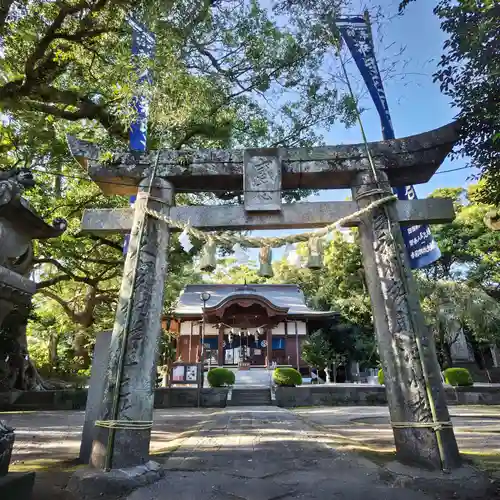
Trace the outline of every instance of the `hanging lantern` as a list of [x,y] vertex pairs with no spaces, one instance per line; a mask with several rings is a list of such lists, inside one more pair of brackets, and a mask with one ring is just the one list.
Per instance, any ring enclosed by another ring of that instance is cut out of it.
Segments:
[[262,277],[273,277],[272,262],[272,250],[270,246],[261,247],[259,255],[260,268],[259,269],[258,275]]
[[323,242],[321,238],[317,237],[311,237],[308,242],[308,247],[309,253],[308,258],[307,267],[314,270],[321,269],[323,265]]
[[244,249],[239,243],[236,243],[233,247],[232,249],[235,257],[240,264],[245,264],[249,262],[250,258],[248,254]]
[[233,341],[233,335],[232,330],[231,332],[228,336],[228,340],[231,345]]
[[290,252],[288,256],[287,261],[290,266],[299,267],[301,266],[301,259],[294,246],[291,252]]
[[202,271],[211,272],[215,270],[216,266],[216,245],[215,241],[210,237],[206,242],[203,247],[201,256],[200,261],[200,268]]

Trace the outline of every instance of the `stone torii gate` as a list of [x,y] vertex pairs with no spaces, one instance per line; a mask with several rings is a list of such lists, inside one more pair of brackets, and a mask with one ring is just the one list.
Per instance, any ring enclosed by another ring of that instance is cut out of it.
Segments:
[[[374,169],[363,144],[305,148],[176,151],[164,150],[142,154],[129,152],[114,154],[111,161],[100,162],[97,146],[72,139],[68,140],[72,153],[88,170],[90,176],[107,194],[138,195],[134,208],[85,211],[82,223],[83,231],[97,234],[131,233],[110,348],[108,373],[101,414],[102,421],[96,429],[90,465],[104,469],[134,467],[148,461],[153,409],[156,350],[161,327],[164,281],[168,280],[167,265],[170,230],[176,230],[157,218],[145,215],[147,209],[202,230],[231,230],[309,228],[323,227],[359,210],[391,193],[390,187],[428,182],[458,139],[456,123],[438,129],[402,139],[369,143]],[[359,228],[363,261],[372,307],[397,453],[400,460],[420,463],[437,469],[459,467],[460,458],[446,403],[434,342],[425,325],[399,225],[448,222],[454,218],[452,201],[443,199],[392,201],[363,215],[350,223]],[[174,207],[174,193],[243,190],[244,206]],[[281,204],[281,190],[300,188],[317,189],[351,188],[354,201]]]

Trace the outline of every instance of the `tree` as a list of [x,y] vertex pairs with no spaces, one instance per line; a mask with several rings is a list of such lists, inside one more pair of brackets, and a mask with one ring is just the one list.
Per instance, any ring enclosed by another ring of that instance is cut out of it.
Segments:
[[[324,253],[324,267],[318,271],[291,265],[284,258],[273,265],[275,276],[269,281],[279,283],[293,283],[301,287],[310,306],[322,310],[331,310],[340,313],[340,318],[322,327],[322,334],[334,352],[346,356],[353,361],[357,361],[364,366],[376,364],[378,358],[373,326],[370,300],[365,283],[360,250],[356,232],[348,236],[340,232],[334,232],[331,240],[326,245]],[[297,252],[304,257],[307,248],[304,244],[299,244]]]
[[[335,230],[332,234],[332,240],[326,243],[324,251],[324,267],[318,271],[292,265],[291,266],[285,258],[273,264],[274,276],[270,281],[277,283],[293,283],[298,285],[304,293],[311,306],[323,310],[332,310],[340,313],[346,321],[372,330],[372,318],[369,298],[364,279],[364,272],[361,260],[361,253],[357,238],[355,230],[349,237]],[[306,244],[298,244],[297,252],[302,256],[302,262],[307,251]]]
[[[337,91],[334,83],[321,77],[321,63],[331,48],[326,39],[331,39],[330,24],[324,19],[316,18],[307,24],[283,4],[280,9],[281,18],[289,21],[285,27],[272,12],[261,7],[258,2],[225,2],[217,0],[171,1],[90,0],[79,2],[7,2],[0,17],[0,31],[3,35],[4,62],[3,83],[0,87],[0,108],[7,112],[37,112],[71,121],[94,120],[120,141],[126,140],[128,126],[135,115],[130,100],[139,91],[152,96],[151,136],[178,149],[187,143],[197,148],[200,137],[213,141],[232,139],[234,143],[259,145],[269,140],[276,145],[291,144],[317,140],[316,127],[330,124],[340,118],[351,124],[354,118],[350,97]],[[130,57],[131,31],[127,16],[132,10],[135,16],[157,34],[156,57],[150,61]],[[136,66],[150,65],[157,77],[153,87],[139,81]]]
[[321,328],[313,333],[307,338],[302,347],[302,358],[311,366],[321,370],[325,370],[326,380],[327,384],[331,382],[330,369],[332,370],[333,376],[333,383],[336,383],[337,377],[337,368],[345,364],[347,359],[345,353],[336,352],[334,347],[330,341],[328,335]]
[[438,350],[443,365],[447,367],[453,366],[451,354],[451,346],[456,342],[461,331],[469,331],[478,343],[496,344],[500,339],[500,303],[489,295],[479,288],[470,286],[464,283],[440,280],[433,281],[420,278],[418,282],[422,307],[428,324],[435,337]]
[[[441,29],[446,33],[447,37],[434,79],[440,83],[441,91],[450,98],[452,105],[458,109],[457,117],[461,124],[461,138],[455,150],[456,153],[466,155],[471,166],[478,168],[485,182],[481,190],[482,201],[500,205],[500,77],[500,43],[498,35],[500,28],[500,5],[494,0],[481,1],[477,0],[439,0],[433,12],[441,20]],[[400,10],[404,9],[411,0],[406,0],[401,3]]]
[[207,279],[211,282],[221,284],[241,284],[246,283],[259,284],[266,283],[267,279],[260,276],[254,262],[249,262],[249,264],[238,264],[236,258],[232,257],[227,257],[218,259],[217,268]]
[[327,357],[328,345],[321,331],[316,331],[309,336],[303,344],[302,349],[302,358],[311,366],[322,370],[326,368],[327,364]]
[[[185,1],[157,1],[96,0],[68,2],[3,2],[0,11],[0,33],[2,37],[2,82],[0,86],[0,168],[31,167],[37,175],[38,185],[27,197],[44,218],[65,217],[70,225],[62,239],[36,243],[38,294],[35,307],[47,307],[55,321],[50,327],[71,337],[78,357],[88,364],[96,330],[111,327],[123,261],[121,236],[97,237],[78,233],[82,211],[89,208],[111,208],[128,205],[127,198],[103,196],[69,154],[64,137],[67,133],[100,143],[110,151],[126,145],[128,127],[136,116],[132,97],[142,93],[151,99],[147,147],[191,148],[242,146],[304,146],[322,142],[318,129],[339,120],[349,125],[354,119],[351,97],[337,89],[335,81],[323,75],[322,64],[330,52],[329,22],[302,9],[299,16],[285,3],[279,6],[279,17],[256,2]],[[199,241],[189,255],[181,251],[174,237],[166,293],[169,304],[182,285],[199,277],[191,272],[191,261],[199,247]],[[156,54],[153,60],[130,57],[131,29],[126,16],[133,9],[135,16],[157,34]],[[15,348],[27,378],[13,383],[20,388],[35,387],[32,367]],[[34,315],[27,334],[32,338],[45,328],[44,318]],[[138,75],[148,65],[155,76],[151,85],[139,82]],[[199,196],[178,195],[176,203],[199,203]],[[283,194],[294,200],[305,194],[300,191]],[[217,193],[233,202],[234,193]]]
[[174,342],[176,337],[175,333],[168,330],[163,330],[161,338],[160,336],[159,348],[158,371],[161,376],[161,386],[170,388],[171,380],[172,365],[175,360],[176,351]]
[[478,201],[478,193],[481,189],[481,184],[472,185],[466,190],[459,188],[434,191],[430,196],[447,197],[453,198],[456,214],[455,220],[448,224],[433,226],[433,235],[441,251],[442,255],[440,259],[421,271],[427,279],[440,280],[464,281],[475,287],[479,287],[491,295],[498,298],[500,290],[500,233],[489,228],[484,221],[485,215],[491,210],[491,206]]
[[330,347],[328,344],[321,331],[316,331],[307,338],[303,344],[301,354],[303,360],[307,362],[310,366],[318,369],[319,370],[325,370],[326,378],[326,382],[330,383],[330,375],[327,369],[329,364],[330,354]]

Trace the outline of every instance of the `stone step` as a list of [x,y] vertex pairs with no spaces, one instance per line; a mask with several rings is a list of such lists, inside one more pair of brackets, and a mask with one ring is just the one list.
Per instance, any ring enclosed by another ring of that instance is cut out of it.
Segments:
[[269,389],[233,389],[231,400],[227,403],[231,406],[264,406],[271,405],[271,395]]

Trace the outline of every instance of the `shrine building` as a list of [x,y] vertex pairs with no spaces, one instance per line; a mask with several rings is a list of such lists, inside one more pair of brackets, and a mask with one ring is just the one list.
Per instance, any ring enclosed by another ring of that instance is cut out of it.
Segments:
[[[306,368],[307,364],[301,358],[301,347],[307,335],[334,320],[338,313],[313,310],[306,305],[304,295],[297,285],[188,285],[180,296],[173,315],[178,327],[178,332],[176,360],[186,363],[193,363],[200,360],[202,340],[205,348],[205,364],[211,366],[243,366],[268,367],[274,362],[278,365],[288,365],[298,368]],[[203,317],[207,322],[203,333]]]

